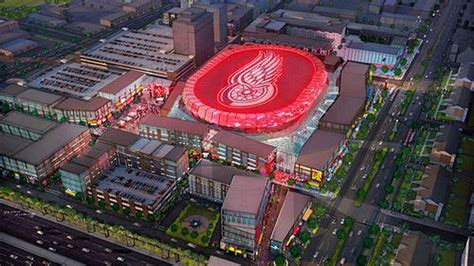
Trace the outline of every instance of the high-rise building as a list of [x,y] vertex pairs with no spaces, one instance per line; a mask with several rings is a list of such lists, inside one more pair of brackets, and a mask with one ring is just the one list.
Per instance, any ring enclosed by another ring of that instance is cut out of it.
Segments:
[[193,3],[192,7],[200,8],[204,9],[208,12],[212,13],[213,17],[213,21],[214,41],[216,47],[221,47],[226,43],[227,35],[227,8],[225,4],[221,3],[206,4],[202,3]]
[[204,9],[198,8],[187,8],[181,13],[177,19],[173,21],[173,34],[174,52],[178,54],[187,55],[193,55],[195,58],[195,62],[199,65],[206,61],[214,52],[214,40],[213,19],[213,15]]

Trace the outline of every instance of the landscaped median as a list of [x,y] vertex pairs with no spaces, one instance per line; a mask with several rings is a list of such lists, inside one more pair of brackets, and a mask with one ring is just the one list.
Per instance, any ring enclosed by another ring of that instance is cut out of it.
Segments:
[[48,203],[40,199],[30,197],[6,187],[0,187],[0,198],[36,211],[60,221],[85,232],[98,234],[102,234],[118,243],[125,245],[133,246],[146,252],[152,253],[165,259],[173,260],[185,265],[205,265],[206,259],[203,255],[195,253],[189,250],[171,246],[167,244],[159,242],[158,240],[132,232],[121,226],[111,225],[105,224],[98,221],[93,218],[78,212],[76,210]]
[[385,146],[380,150],[376,151],[374,155],[374,163],[366,179],[361,187],[357,190],[356,197],[354,204],[356,207],[360,207],[364,201],[367,194],[373,181],[373,180],[377,174],[385,158],[388,153],[389,148]]
[[342,251],[348,238],[353,226],[354,221],[352,217],[348,216],[344,218],[344,220],[342,228],[338,229],[336,233],[336,235],[338,239],[334,252],[332,256],[328,258],[325,265],[331,266],[335,266],[338,265],[339,259]]

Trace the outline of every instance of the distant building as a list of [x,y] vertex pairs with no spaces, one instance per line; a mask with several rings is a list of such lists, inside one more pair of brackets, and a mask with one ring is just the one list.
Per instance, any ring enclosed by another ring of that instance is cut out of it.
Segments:
[[234,4],[226,4],[227,10],[227,35],[232,36],[236,36],[243,32],[246,27],[252,23],[254,16],[254,12],[253,8]]
[[431,256],[430,251],[432,247],[432,243],[426,235],[418,231],[414,231],[407,234],[403,236],[394,260],[393,265],[397,266],[420,265],[429,265],[432,257]]
[[15,173],[18,179],[20,174],[26,176],[30,181],[45,178],[53,173],[67,162],[71,158],[77,155],[86,148],[91,138],[87,127],[71,124],[60,124],[18,112],[9,112],[0,122],[1,127],[0,140],[0,167],[11,171]]
[[378,67],[386,66],[389,68],[393,68],[397,64],[398,60],[404,53],[403,48],[395,47],[389,45],[374,43],[366,43],[360,42],[350,41],[344,48],[341,54],[345,61],[353,61],[363,63],[372,64]]
[[418,16],[409,15],[394,13],[386,12],[382,12],[380,15],[380,22],[385,25],[393,27],[393,26],[405,29],[407,30],[416,29],[420,26],[421,20],[416,17]]
[[163,13],[163,18],[162,20],[163,24],[167,25],[172,26],[173,21],[186,9],[184,8],[178,7],[174,7],[164,12]]
[[133,14],[129,12],[119,11],[107,15],[100,18],[100,25],[111,28],[112,27],[117,27],[132,19],[133,18]]
[[116,157],[115,149],[113,146],[101,143],[96,144],[88,151],[75,158],[60,168],[61,180],[65,188],[69,189],[68,193],[81,193],[86,194],[87,188],[109,169],[110,166],[115,163]]
[[114,105],[115,110],[120,110],[126,105],[131,103],[135,96],[139,94],[144,88],[144,86],[150,79],[143,73],[136,71],[131,70],[116,79],[110,82],[101,88],[98,92],[98,96],[102,98],[110,100]]
[[254,257],[261,240],[264,228],[262,223],[269,197],[270,191],[270,182],[265,178],[242,176],[234,176],[221,209],[221,230],[222,234],[220,245],[222,249],[228,250],[237,254],[243,254]]
[[198,150],[203,150],[203,143],[207,136],[208,135],[209,127],[205,124],[178,119],[159,116],[160,115],[149,114],[140,121],[139,128],[140,135],[145,138],[158,140],[164,142],[175,145],[177,145]]
[[279,213],[272,233],[270,239],[270,248],[273,254],[284,253],[286,249],[295,238],[302,226],[302,222],[306,221],[312,213],[311,204],[311,197],[292,191],[288,191],[286,195]]
[[150,140],[141,138],[137,135],[127,132],[115,129],[109,129],[99,138],[99,142],[115,146],[117,150],[117,161],[119,165],[133,168],[174,179],[180,178],[189,167],[189,161],[187,152],[185,148],[162,143],[156,140]]
[[312,8],[312,13],[314,13],[325,16],[337,18],[347,20],[355,20],[357,17],[357,11],[355,10],[346,9],[326,6],[317,5]]
[[332,172],[339,157],[341,149],[345,146],[345,136],[339,133],[317,129],[314,132],[303,146],[297,158],[295,165],[295,174],[300,178],[307,180],[309,184],[317,188],[321,187],[327,178],[332,176]]
[[20,38],[0,45],[0,55],[3,55],[8,57],[12,57],[26,52],[34,49],[39,45],[35,42],[27,39]]
[[421,180],[417,188],[413,189],[416,193],[416,197],[413,204],[415,212],[421,211],[425,214],[429,214],[437,220],[440,216],[445,201],[447,197],[447,190],[450,178],[449,172],[439,165],[428,165],[425,169]]
[[471,95],[471,91],[467,89],[460,87],[455,87],[449,96],[447,100],[448,102],[446,110],[446,115],[451,118],[455,120],[463,123],[466,119],[469,111]]
[[58,121],[63,121],[72,123],[85,124],[93,126],[101,125],[106,122],[108,118],[110,118],[115,110],[111,101],[106,99],[97,97],[94,97],[89,100],[84,100],[73,98],[68,98],[63,101],[54,107],[55,116]]
[[458,128],[454,126],[450,125],[442,125],[437,135],[431,151],[430,162],[435,164],[439,164],[443,166],[448,166],[453,167],[461,138],[461,134]]
[[470,62],[468,63],[462,63],[459,69],[457,79],[456,77],[455,85],[461,87],[474,91],[474,62]]
[[189,56],[191,55],[195,57],[195,61],[199,66],[214,54],[214,29],[213,14],[208,12],[204,9],[198,8],[188,8],[179,15],[177,19],[173,21],[173,41],[175,53]]
[[227,38],[227,7],[225,4],[221,3],[205,4],[197,2],[192,4],[192,7],[200,8],[204,9],[208,12],[212,13],[213,17],[213,28],[215,47],[219,47],[223,46],[226,42]]
[[210,139],[211,148],[210,152],[212,157],[237,166],[241,166],[251,170],[258,170],[263,171],[267,174],[269,174],[275,169],[276,153],[276,147],[268,145],[256,140],[244,137],[240,135],[227,131],[221,130]]
[[249,173],[231,166],[227,166],[210,161],[202,158],[189,173],[188,177],[189,183],[189,190],[191,194],[215,202],[222,203],[224,200],[230,185],[234,176],[239,175],[248,175]]
[[111,37],[87,50],[78,54],[80,63],[110,69],[133,70],[153,76],[162,77],[171,80],[176,80],[189,71],[194,68],[193,59],[185,55],[181,55],[174,53],[172,28],[164,26],[153,26],[143,30],[137,30],[121,31],[111,36]]

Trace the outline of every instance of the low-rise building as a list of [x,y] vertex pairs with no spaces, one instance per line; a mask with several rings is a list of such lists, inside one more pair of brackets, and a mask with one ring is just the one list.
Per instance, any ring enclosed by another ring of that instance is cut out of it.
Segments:
[[132,214],[140,211],[144,216],[152,215],[165,209],[174,196],[172,192],[176,190],[176,184],[175,180],[158,175],[146,172],[136,169],[132,169],[122,166],[114,166],[92,184],[88,189],[88,195],[94,198],[96,202],[104,202],[104,206],[114,209],[116,204],[120,210],[128,208]]
[[270,239],[270,248],[273,254],[285,253],[287,247],[295,237],[300,230],[302,225],[302,221],[306,221],[312,213],[311,204],[312,204],[311,197],[292,191],[288,191],[286,195],[279,213],[272,233]]
[[99,139],[100,142],[109,144],[115,146],[117,150],[117,160],[119,165],[133,168],[175,179],[180,178],[189,167],[189,159],[185,148],[169,145],[156,140],[150,140],[141,138],[137,135],[127,132],[115,129],[108,129]]
[[345,144],[345,135],[335,132],[316,129],[303,146],[297,159],[295,165],[295,174],[300,178],[307,180],[308,184],[317,188],[319,188],[324,183],[326,179],[331,177],[334,167],[340,156],[340,152],[343,148]]
[[425,169],[421,181],[419,181],[419,186],[412,190],[416,191],[416,197],[413,204],[415,212],[421,211],[426,214],[429,214],[437,220],[440,215],[446,199],[447,193],[447,189],[449,182],[450,177],[449,172],[439,165],[428,165]]
[[276,148],[274,147],[256,140],[244,137],[240,135],[227,131],[221,130],[210,139],[210,152],[212,157],[237,166],[242,166],[248,169],[254,170],[258,170],[268,175],[274,170],[276,158]]
[[255,256],[264,231],[263,222],[264,213],[268,202],[271,182],[264,178],[244,176],[234,176],[221,209],[221,241],[220,245],[222,249],[228,250],[237,254],[244,254],[251,257]]
[[378,67],[386,66],[391,69],[397,65],[398,59],[402,56],[404,52],[403,48],[399,47],[395,47],[387,44],[371,43],[358,42],[354,41],[349,41],[342,51],[341,54],[345,61],[352,61],[369,64],[372,64]]
[[441,126],[431,150],[430,162],[434,164],[439,164],[445,166],[453,167],[455,160],[457,152],[461,139],[461,134],[458,128],[454,126],[450,125]]
[[129,71],[102,87],[98,92],[98,97],[110,100],[113,103],[115,110],[121,110],[125,105],[130,104],[135,96],[140,93],[143,89],[144,84],[149,80],[145,74],[140,72],[134,71]]
[[403,235],[401,242],[396,253],[396,256],[394,260],[393,265],[397,266],[416,265],[429,265],[432,257],[431,256],[430,251],[432,247],[432,244],[427,235],[423,234],[422,232],[416,231],[412,231],[407,234]]
[[122,11],[118,11],[107,15],[100,18],[100,25],[111,28],[113,27],[117,27],[125,23],[131,19],[133,18],[133,13],[129,12]]
[[107,171],[111,165],[115,164],[116,158],[115,148],[107,144],[99,143],[94,145],[91,149],[70,161],[60,168],[61,180],[64,186],[67,190],[66,192],[70,194],[83,193],[84,195],[87,191],[87,188],[99,177]]
[[459,69],[457,77],[455,83],[456,86],[462,87],[474,91],[474,62],[468,62],[466,63],[462,63]]
[[74,98],[68,98],[63,101],[54,107],[55,114],[58,121],[65,122],[84,124],[95,126],[100,125],[107,121],[108,118],[111,117],[114,110],[113,105],[111,101],[106,99],[97,97],[94,97],[89,100],[85,100]]
[[148,114],[140,121],[139,128],[140,135],[145,138],[158,140],[164,142],[175,145],[183,146],[187,148],[195,149],[201,151],[203,148],[203,144],[207,137],[210,128],[205,124],[197,122],[193,122],[175,118],[170,118],[152,114]]
[[467,89],[460,87],[455,87],[451,93],[448,99],[448,105],[445,111],[447,116],[455,120],[463,123],[466,119],[469,111],[471,95],[471,91]]
[[3,55],[8,57],[12,57],[26,52],[34,49],[38,46],[37,42],[22,38],[20,38],[0,45],[0,55]]
[[87,127],[71,124],[61,124],[18,112],[10,112],[0,121],[1,125],[0,142],[0,167],[14,172],[17,177],[24,175],[31,181],[47,177],[52,174],[59,168],[65,164],[71,158],[81,153],[87,146],[91,138]]
[[188,176],[190,194],[215,202],[222,203],[224,200],[230,185],[234,176],[239,175],[246,175],[255,176],[252,174],[231,166],[226,166],[202,158],[191,170]]

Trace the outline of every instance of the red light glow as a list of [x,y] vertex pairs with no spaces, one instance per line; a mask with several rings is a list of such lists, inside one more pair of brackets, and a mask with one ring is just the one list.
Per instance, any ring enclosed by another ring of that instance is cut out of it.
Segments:
[[325,90],[327,78],[323,63],[318,59],[310,54],[294,48],[272,45],[245,45],[223,51],[212,59],[193,75],[189,78],[183,92],[183,101],[189,111],[197,118],[224,127],[237,129],[247,132],[267,132],[281,130],[296,121],[312,107]]

